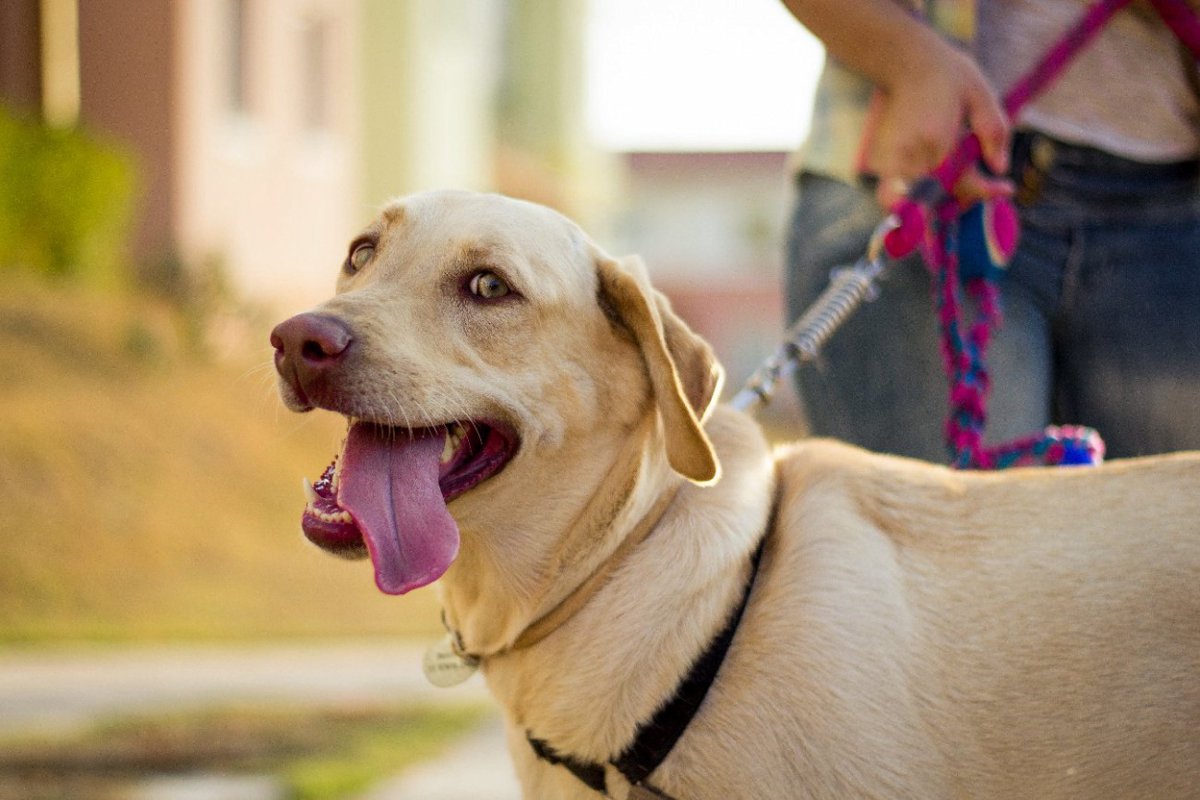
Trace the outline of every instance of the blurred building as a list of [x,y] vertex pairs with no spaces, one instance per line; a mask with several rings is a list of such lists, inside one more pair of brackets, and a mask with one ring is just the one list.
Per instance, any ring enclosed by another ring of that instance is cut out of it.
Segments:
[[673,282],[714,284],[755,282],[766,278],[775,279],[784,219],[790,191],[787,177],[788,153],[775,151],[657,151],[624,153],[621,160],[623,179],[622,206],[613,223],[613,239],[620,247],[635,247],[654,266],[656,277]]
[[[586,123],[586,71],[627,57],[618,47],[587,51],[589,17],[605,0],[0,0],[0,100],[59,125],[79,124],[120,141],[140,165],[141,195],[134,256],[143,262],[174,260],[188,266],[221,265],[240,294],[287,309],[307,306],[329,294],[348,239],[391,197],[442,186],[496,191],[547,203],[577,220],[613,254],[642,253],[654,277],[689,321],[712,341],[737,383],[773,348],[782,324],[779,276],[788,190],[784,152],[643,151],[606,154],[591,143]],[[665,48],[681,44],[669,18],[653,33]],[[684,101],[663,90],[664,108]],[[689,69],[664,52],[677,71]]]
[[[661,151],[624,153],[622,160],[622,202],[612,224],[611,250],[642,254],[657,285],[671,298],[674,308],[712,344],[728,371],[728,392],[735,391],[779,342],[784,323],[781,277],[786,218],[792,191],[788,182],[790,153],[778,151]],[[789,390],[782,386],[773,412],[781,420],[795,417]]]
[[581,48],[586,0],[0,0],[0,100],[57,125],[81,124],[127,147],[139,164],[141,193],[133,256],[142,261],[176,259],[187,265],[222,264],[236,288],[253,298],[284,304],[307,303],[329,292],[347,240],[389,197],[436,187],[495,189],[543,201],[586,221],[602,198],[596,152],[587,146],[583,129]]

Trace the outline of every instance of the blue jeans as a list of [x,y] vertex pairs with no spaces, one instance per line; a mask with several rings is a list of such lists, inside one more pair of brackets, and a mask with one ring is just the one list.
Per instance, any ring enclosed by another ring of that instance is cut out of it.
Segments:
[[[1048,424],[1080,424],[1096,428],[1106,441],[1109,459],[1200,447],[1200,163],[1141,165],[1088,148],[1066,145],[1037,134],[1019,134],[1014,144],[1013,175],[1017,183],[1022,232],[1002,290],[1004,321],[987,354],[993,381],[986,437],[991,445],[1036,432]],[[947,415],[947,390],[930,296],[930,280],[924,263],[916,256],[893,264],[884,276],[880,297],[857,311],[826,346],[820,363],[803,365],[796,373],[796,385],[812,434],[844,439],[870,449],[941,462],[949,460],[942,429]],[[788,244],[787,294],[789,319],[798,316],[827,284],[831,268],[856,261],[881,215],[869,186],[853,186],[808,172],[800,176]]]

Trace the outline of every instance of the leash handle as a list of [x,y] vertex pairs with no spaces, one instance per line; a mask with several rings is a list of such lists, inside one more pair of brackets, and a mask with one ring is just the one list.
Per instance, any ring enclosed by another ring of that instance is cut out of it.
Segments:
[[[952,193],[953,187],[968,168],[977,162],[982,154],[982,147],[974,133],[968,133],[958,143],[954,150],[924,179],[916,184],[909,196],[899,201],[890,211],[902,221],[900,225],[886,236],[884,243],[889,257],[896,259],[906,256],[916,248],[929,221],[929,211]],[[1088,8],[1079,20],[1050,48],[1036,65],[1010,88],[1003,98],[1004,111],[1010,120],[1015,120],[1027,104],[1063,72],[1074,57],[1096,37],[1115,13],[1130,4],[1133,0],[1098,0]],[[1181,0],[1152,0],[1171,28],[1191,47],[1200,55],[1200,26],[1193,15],[1185,15],[1176,8]]]

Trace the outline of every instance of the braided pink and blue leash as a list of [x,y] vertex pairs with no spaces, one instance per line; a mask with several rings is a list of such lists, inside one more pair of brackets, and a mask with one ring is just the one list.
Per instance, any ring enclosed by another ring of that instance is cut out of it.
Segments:
[[[950,380],[949,412],[945,433],[953,466],[958,468],[991,469],[1032,465],[1083,465],[1100,463],[1105,449],[1099,434],[1090,428],[1074,426],[1053,426],[1015,441],[992,447],[983,446],[990,378],[986,365],[986,354],[991,337],[1001,322],[999,281],[1003,267],[1015,247],[1017,226],[1012,206],[1006,203],[979,203],[962,216],[956,203],[942,203],[932,224],[933,234],[921,248],[934,276],[934,305],[940,331],[944,364]],[[976,317],[967,325],[959,297],[964,294],[972,301]]]
[[[1018,440],[991,447],[983,445],[990,377],[985,364],[989,341],[1001,322],[998,282],[1016,246],[1019,227],[1015,210],[1005,197],[965,209],[951,196],[951,189],[966,169],[978,161],[982,149],[974,134],[966,136],[952,154],[890,211],[897,223],[884,237],[884,249],[894,260],[920,249],[934,277],[934,304],[942,340],[942,353],[950,387],[946,437],[953,464],[960,468],[990,469],[1024,465],[1096,464],[1103,460],[1104,444],[1096,430],[1077,426],[1052,426]],[[1026,104],[1061,73],[1073,57],[1097,35],[1113,15],[1132,0],[1100,0],[1091,6],[1079,21],[1003,99],[1008,118],[1015,119]],[[1150,0],[1175,35],[1200,59],[1200,21],[1183,0]],[[964,334],[963,290],[974,306],[974,318]]]
[[[914,185],[907,197],[894,206],[872,236],[868,251],[856,265],[835,272],[831,284],[792,326],[780,347],[766,360],[731,401],[734,407],[748,411],[769,401],[777,381],[803,361],[816,360],[822,345],[862,302],[877,293],[876,281],[885,269],[885,255],[894,261],[920,249],[934,278],[934,302],[950,390],[946,437],[953,464],[961,468],[999,468],[1022,465],[1096,464],[1103,460],[1104,444],[1097,432],[1081,426],[1053,426],[1008,443],[986,448],[983,443],[990,378],[985,364],[988,345],[1001,320],[999,282],[1018,241],[1019,225],[1013,204],[1004,197],[964,209],[952,195],[952,188],[963,173],[979,160],[982,151],[978,138],[969,133],[936,169]],[[1070,62],[1130,0],[1098,0],[1005,96],[1003,105],[1009,119],[1016,119],[1022,109],[1063,71]],[[1175,35],[1200,60],[1200,19],[1185,0],[1148,0]],[[964,335],[963,291],[974,307],[973,318]]]

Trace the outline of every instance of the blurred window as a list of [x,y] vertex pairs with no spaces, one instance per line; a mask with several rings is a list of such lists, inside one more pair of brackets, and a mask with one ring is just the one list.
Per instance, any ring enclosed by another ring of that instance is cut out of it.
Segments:
[[326,131],[331,128],[332,116],[330,106],[329,79],[329,68],[331,27],[327,19],[319,18],[309,18],[302,27],[301,50],[301,67],[303,79],[302,92],[302,122],[306,130],[315,132]]
[[227,57],[226,74],[229,109],[236,114],[246,114],[250,113],[248,59],[250,50],[249,43],[249,10],[250,0],[227,0]]

